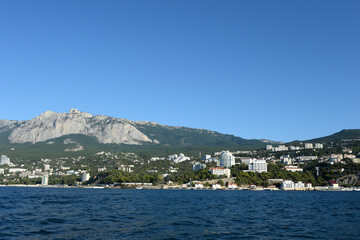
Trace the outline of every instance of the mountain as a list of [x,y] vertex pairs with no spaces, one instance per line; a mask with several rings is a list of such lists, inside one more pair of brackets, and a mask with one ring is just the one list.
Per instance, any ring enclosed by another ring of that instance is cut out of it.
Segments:
[[313,142],[313,143],[317,142],[321,143],[338,142],[349,140],[351,140],[360,139],[360,129],[344,129],[334,134],[327,136],[308,140],[305,142]]
[[71,109],[69,113],[59,113],[48,111],[33,119],[19,122],[4,120],[0,120],[0,127],[3,126],[4,130],[2,131],[11,131],[9,138],[10,143],[25,143],[29,142],[34,143],[47,141],[47,140],[71,134],[80,134],[97,138],[99,143],[121,143],[133,145],[140,145],[146,142],[153,142],[149,138],[138,130],[131,121],[123,119],[119,119],[100,115],[96,116],[84,112],[80,112],[76,109]]
[[260,141],[268,144],[284,144],[284,142],[282,141],[277,141],[266,139],[259,139]]
[[0,120],[0,149],[13,148],[35,151],[37,148],[39,152],[50,151],[73,152],[87,150],[90,148],[99,150],[104,149],[119,149],[123,150],[146,149],[179,148],[190,150],[205,147],[228,148],[253,148],[266,146],[263,142],[258,140],[248,140],[231,135],[223,134],[208,130],[183,127],[174,127],[146,121],[132,121],[124,119],[100,115],[95,116],[85,112],[81,112],[76,109],[71,109],[69,113],[59,113],[48,111],[30,120],[20,121]]

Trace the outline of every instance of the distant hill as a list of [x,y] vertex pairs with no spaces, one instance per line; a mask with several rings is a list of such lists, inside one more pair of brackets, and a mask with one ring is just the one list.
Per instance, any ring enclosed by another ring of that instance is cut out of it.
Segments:
[[337,133],[327,136],[308,140],[305,142],[311,142],[316,143],[314,142],[324,143],[335,142],[339,142],[343,140],[347,140],[360,139],[360,129],[345,129],[338,132]]

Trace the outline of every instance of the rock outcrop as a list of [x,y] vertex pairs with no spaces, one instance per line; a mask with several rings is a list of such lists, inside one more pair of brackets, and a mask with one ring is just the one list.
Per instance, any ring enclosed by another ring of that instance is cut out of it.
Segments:
[[154,142],[154,141],[137,129],[134,125],[132,121],[99,115],[95,116],[85,112],[81,112],[76,109],[71,109],[69,113],[59,113],[48,111],[33,119],[27,121],[15,122],[17,121],[0,120],[0,129],[6,129],[10,131],[9,139],[11,143],[24,143],[28,142],[35,143],[40,142],[70,134],[81,134],[94,137],[101,143],[110,143],[123,144],[140,145],[147,142]]

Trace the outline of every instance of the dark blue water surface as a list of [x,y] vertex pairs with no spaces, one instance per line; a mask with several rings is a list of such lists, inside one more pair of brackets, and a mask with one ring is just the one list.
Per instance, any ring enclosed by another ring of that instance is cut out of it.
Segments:
[[7,239],[360,239],[360,192],[273,192],[251,191],[221,191],[157,190],[87,189],[39,188],[0,187],[0,239]]

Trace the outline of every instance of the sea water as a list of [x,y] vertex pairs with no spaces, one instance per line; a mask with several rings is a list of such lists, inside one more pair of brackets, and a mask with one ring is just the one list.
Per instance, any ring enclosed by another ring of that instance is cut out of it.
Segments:
[[0,239],[360,239],[360,192],[337,192],[247,191],[174,190],[148,190],[57,188],[42,188],[0,187]]

